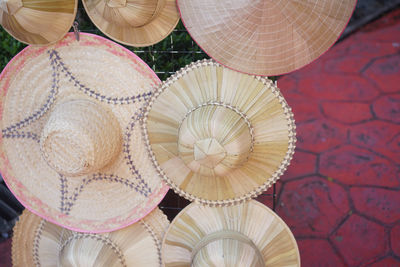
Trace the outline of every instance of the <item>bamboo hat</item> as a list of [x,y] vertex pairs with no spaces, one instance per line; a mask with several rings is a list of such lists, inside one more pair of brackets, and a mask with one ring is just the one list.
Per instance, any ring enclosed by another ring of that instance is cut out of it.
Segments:
[[39,266],[139,266],[143,267],[154,266],[161,266],[161,255],[160,251],[162,239],[169,224],[168,220],[161,210],[156,208],[147,216],[138,222],[123,229],[109,233],[100,234],[80,233],[68,230],[57,225],[51,223],[25,210],[14,228],[12,244],[12,261],[14,267]]
[[271,209],[253,199],[242,204],[228,207],[209,207],[192,203],[180,212],[171,223],[164,237],[162,244],[162,259],[166,267],[203,266],[247,266],[251,267],[270,266],[300,266],[300,258],[296,241],[288,226]]
[[230,205],[255,197],[276,182],[286,169],[294,153],[295,141],[295,126],[291,110],[275,84],[269,79],[243,74],[224,67],[210,60],[203,60],[192,64],[179,71],[162,84],[153,95],[145,112],[144,123],[145,136],[152,159],[161,176],[176,192],[187,199],[209,205]]
[[206,53],[220,63],[238,71],[257,75],[270,76],[279,75],[293,71],[304,66],[317,58],[332,46],[338,38],[348,22],[356,4],[356,0],[333,0],[301,1],[281,0],[277,1],[263,0],[243,0],[239,1],[223,0],[214,1],[204,0],[177,0],[183,23],[192,37]]
[[87,13],[94,24],[106,35],[114,40],[127,45],[139,47],[148,46],[157,43],[165,38],[173,31],[179,20],[179,14],[175,0],[84,0],[82,1]]
[[159,177],[148,154],[140,125],[142,114],[142,107],[152,93],[153,88],[160,83],[155,73],[135,54],[111,41],[95,35],[82,34],[79,43],[72,33],[54,45],[46,47],[27,47],[8,64],[0,76],[0,112],[1,116],[0,169],[6,183],[22,204],[33,212],[50,221],[72,230],[87,232],[104,232],[124,227],[138,220],[150,212],[162,199],[169,189]]
[[46,45],[54,43],[63,38],[71,28],[77,12],[77,0],[0,0],[0,23],[9,34],[19,41],[27,44],[36,45]]

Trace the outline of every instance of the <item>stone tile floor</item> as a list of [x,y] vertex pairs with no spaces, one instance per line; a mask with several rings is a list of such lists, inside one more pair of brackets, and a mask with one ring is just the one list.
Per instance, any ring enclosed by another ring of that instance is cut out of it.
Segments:
[[[295,115],[298,141],[295,155],[291,165],[277,185],[277,212],[291,228],[298,242],[303,266],[400,266],[400,8],[368,25],[336,45],[316,61],[300,70],[280,78],[277,82]],[[10,266],[10,251],[11,243],[9,239],[0,244],[0,266]],[[265,195],[257,199],[271,206],[271,198]]]

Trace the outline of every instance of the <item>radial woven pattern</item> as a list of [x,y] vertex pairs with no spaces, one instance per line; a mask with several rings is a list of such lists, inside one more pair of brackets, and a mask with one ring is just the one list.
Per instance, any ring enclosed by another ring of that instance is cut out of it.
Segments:
[[311,0],[300,1],[282,0],[275,1],[265,0],[246,0],[240,1],[222,0],[218,1],[210,0],[177,0],[182,20],[191,36],[207,54],[222,64],[239,71],[259,75],[278,75],[295,70],[313,61],[329,48],[339,36],[345,27],[355,6],[356,0],[321,0],[317,1]]
[[12,35],[17,40],[27,44],[36,45],[47,45],[55,42],[63,38],[71,28],[77,11],[77,0],[5,0],[0,5],[0,23],[8,33]]
[[283,173],[289,163],[294,151],[295,141],[295,126],[291,110],[277,88],[271,80],[240,73],[229,69],[209,60],[194,63],[180,70],[163,84],[153,96],[145,114],[145,127],[147,143],[157,169],[165,180],[175,191],[188,199],[211,205],[230,205],[256,196],[272,185]]
[[175,0],[116,0],[112,1],[106,0],[83,0],[84,7],[93,23],[107,36],[119,42],[127,45],[139,47],[152,45],[162,40],[172,32],[179,20],[179,14]]
[[193,203],[186,207],[172,222],[165,235],[162,245],[162,258],[166,267],[213,266],[249,266],[253,267],[268,266],[300,266],[300,256],[295,239],[289,228],[272,210],[255,200],[251,200],[242,204],[228,207],[209,207]]

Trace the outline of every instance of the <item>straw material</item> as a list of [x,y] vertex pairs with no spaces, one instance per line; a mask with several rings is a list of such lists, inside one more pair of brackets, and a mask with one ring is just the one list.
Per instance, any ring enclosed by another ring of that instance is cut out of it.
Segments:
[[159,42],[168,36],[173,30],[179,21],[179,14],[175,0],[83,0],[84,7],[93,23],[106,35],[114,40],[127,45],[138,47],[148,46]]
[[161,242],[169,223],[168,218],[157,208],[137,223],[118,231],[102,234],[87,234],[71,231],[49,222],[26,210],[24,212],[14,228],[12,244],[12,261],[14,267],[39,266],[141,266],[145,267],[150,266],[161,266]]
[[239,73],[223,67],[209,59],[192,64],[179,71],[164,83],[152,97],[145,113],[144,124],[147,144],[155,165],[163,178],[176,192],[187,199],[209,205],[231,205],[255,197],[276,182],[286,169],[294,153],[295,141],[295,126],[291,110],[276,86],[271,80]]
[[27,44],[36,45],[46,45],[54,43],[58,41],[64,37],[70,29],[76,16],[78,0],[0,0],[0,23],[9,34],[19,41]]
[[15,57],[4,70],[0,77],[0,98],[1,130],[0,170],[6,183],[23,205],[32,211],[48,220],[73,230],[88,232],[101,232],[114,230],[128,225],[140,219],[152,210],[162,199],[169,189],[159,177],[148,154],[141,128],[142,109],[153,90],[160,82],[155,73],[141,60],[131,52],[113,42],[97,36],[81,33],[80,42],[76,41],[72,33],[55,45],[44,48],[28,47]]
[[239,1],[225,0],[177,0],[182,20],[191,36],[208,55],[227,67],[246,73],[261,75],[280,75],[300,68],[316,59],[333,45],[345,27],[356,4],[356,0],[322,0],[316,1],[304,0],[300,1],[284,0],[269,1],[265,0],[243,0]]
[[242,204],[228,207],[209,207],[193,203],[180,212],[171,223],[162,242],[162,259],[166,267],[213,266],[225,267],[247,266],[251,267],[270,266],[300,266],[300,257],[296,241],[287,225],[269,208],[254,200],[251,200]]

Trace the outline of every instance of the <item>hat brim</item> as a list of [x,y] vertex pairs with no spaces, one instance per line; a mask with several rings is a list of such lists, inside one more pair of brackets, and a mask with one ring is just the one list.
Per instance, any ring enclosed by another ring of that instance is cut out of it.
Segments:
[[[112,249],[122,254],[122,261],[126,263],[133,263],[137,266],[161,266],[161,242],[166,230],[169,225],[169,221],[162,211],[156,208],[147,216],[135,224],[128,227],[111,233],[99,234],[85,234],[71,231],[49,222],[30,212],[25,210],[14,227],[12,242],[12,260],[13,266],[19,267],[26,266],[57,266],[59,259],[60,247],[68,242],[87,239],[97,244],[92,240],[97,240],[98,245],[94,248],[86,247],[91,254],[85,256],[90,258],[92,255],[94,263],[100,264],[102,260],[102,255],[96,253],[101,252],[98,247],[114,245]],[[103,259],[110,260],[104,257],[108,256],[104,254]]]
[[[240,73],[224,67],[211,60],[202,60],[187,66],[176,73],[160,86],[157,91],[152,97],[146,110],[143,124],[148,147],[155,165],[163,179],[179,194],[187,199],[209,205],[231,205],[248,200],[260,194],[274,184],[287,168],[293,155],[296,141],[294,119],[290,108],[274,83],[270,80]],[[194,142],[205,137],[216,137],[226,151],[233,151],[223,161],[210,171],[210,176],[194,169],[191,164],[196,162],[193,157],[193,152]],[[181,138],[181,131],[185,125],[183,121],[196,109],[208,106],[218,106],[235,111],[239,115],[232,119],[219,115],[205,116],[198,121],[192,121],[189,127],[188,134]],[[236,132],[237,121],[245,120],[250,125],[242,127],[251,130],[254,141],[244,135]],[[217,168],[228,170],[234,161],[243,162],[223,174],[217,173]],[[205,121],[207,125],[202,125],[200,120]],[[251,141],[252,147],[246,148]]]
[[62,39],[69,31],[76,17],[78,2],[77,0],[64,0],[60,1],[48,0],[41,0],[40,2],[36,1],[23,1],[23,5],[15,14],[10,15],[0,9],[0,16],[1,20],[0,23],[7,32],[19,41],[26,44],[42,46],[52,44]]
[[[122,228],[139,220],[155,208],[169,190],[159,177],[148,155],[141,128],[141,111],[154,87],[160,83],[158,77],[143,61],[130,51],[115,43],[95,35],[81,33],[80,42],[76,41],[73,32],[58,43],[48,47],[27,47],[7,65],[0,77],[1,102],[0,113],[2,117],[1,151],[0,170],[7,185],[21,203],[27,208],[47,220],[72,230],[86,232],[106,232]],[[113,161],[97,172],[75,177],[66,177],[58,173],[48,165],[41,155],[38,139],[45,123],[54,107],[63,100],[76,97],[93,100],[113,112],[119,123],[123,139],[120,152]]]
[[[254,200],[249,201],[238,205],[226,207],[209,207],[193,203],[189,205],[178,214],[171,223],[164,237],[162,244],[162,255],[163,263],[167,266],[182,267],[191,266],[192,253],[198,242],[208,235],[222,231],[231,231],[240,233],[248,237],[256,246],[265,260],[265,266],[300,266],[300,257],[296,241],[288,226],[270,209],[264,205]],[[210,255],[219,253],[219,251],[213,251]],[[229,258],[229,254],[224,254],[224,257]],[[236,266],[243,266],[239,264]]]
[[304,66],[315,60],[331,47],[339,37],[347,24],[356,5],[356,0],[330,0],[314,2],[306,1],[281,1],[271,3],[267,1],[242,1],[233,3],[229,0],[217,1],[177,0],[182,21],[191,36],[206,53],[221,64],[238,71],[250,74],[266,76],[276,76],[291,72]]
[[102,16],[90,2],[92,0],[82,0],[84,7],[89,17],[99,30],[112,39],[120,43],[131,46],[142,47],[153,45],[161,41],[169,35],[175,28],[178,23],[180,18],[176,2],[175,0],[166,0],[165,6],[155,18],[148,23],[139,27],[127,26],[121,26],[107,20]]

